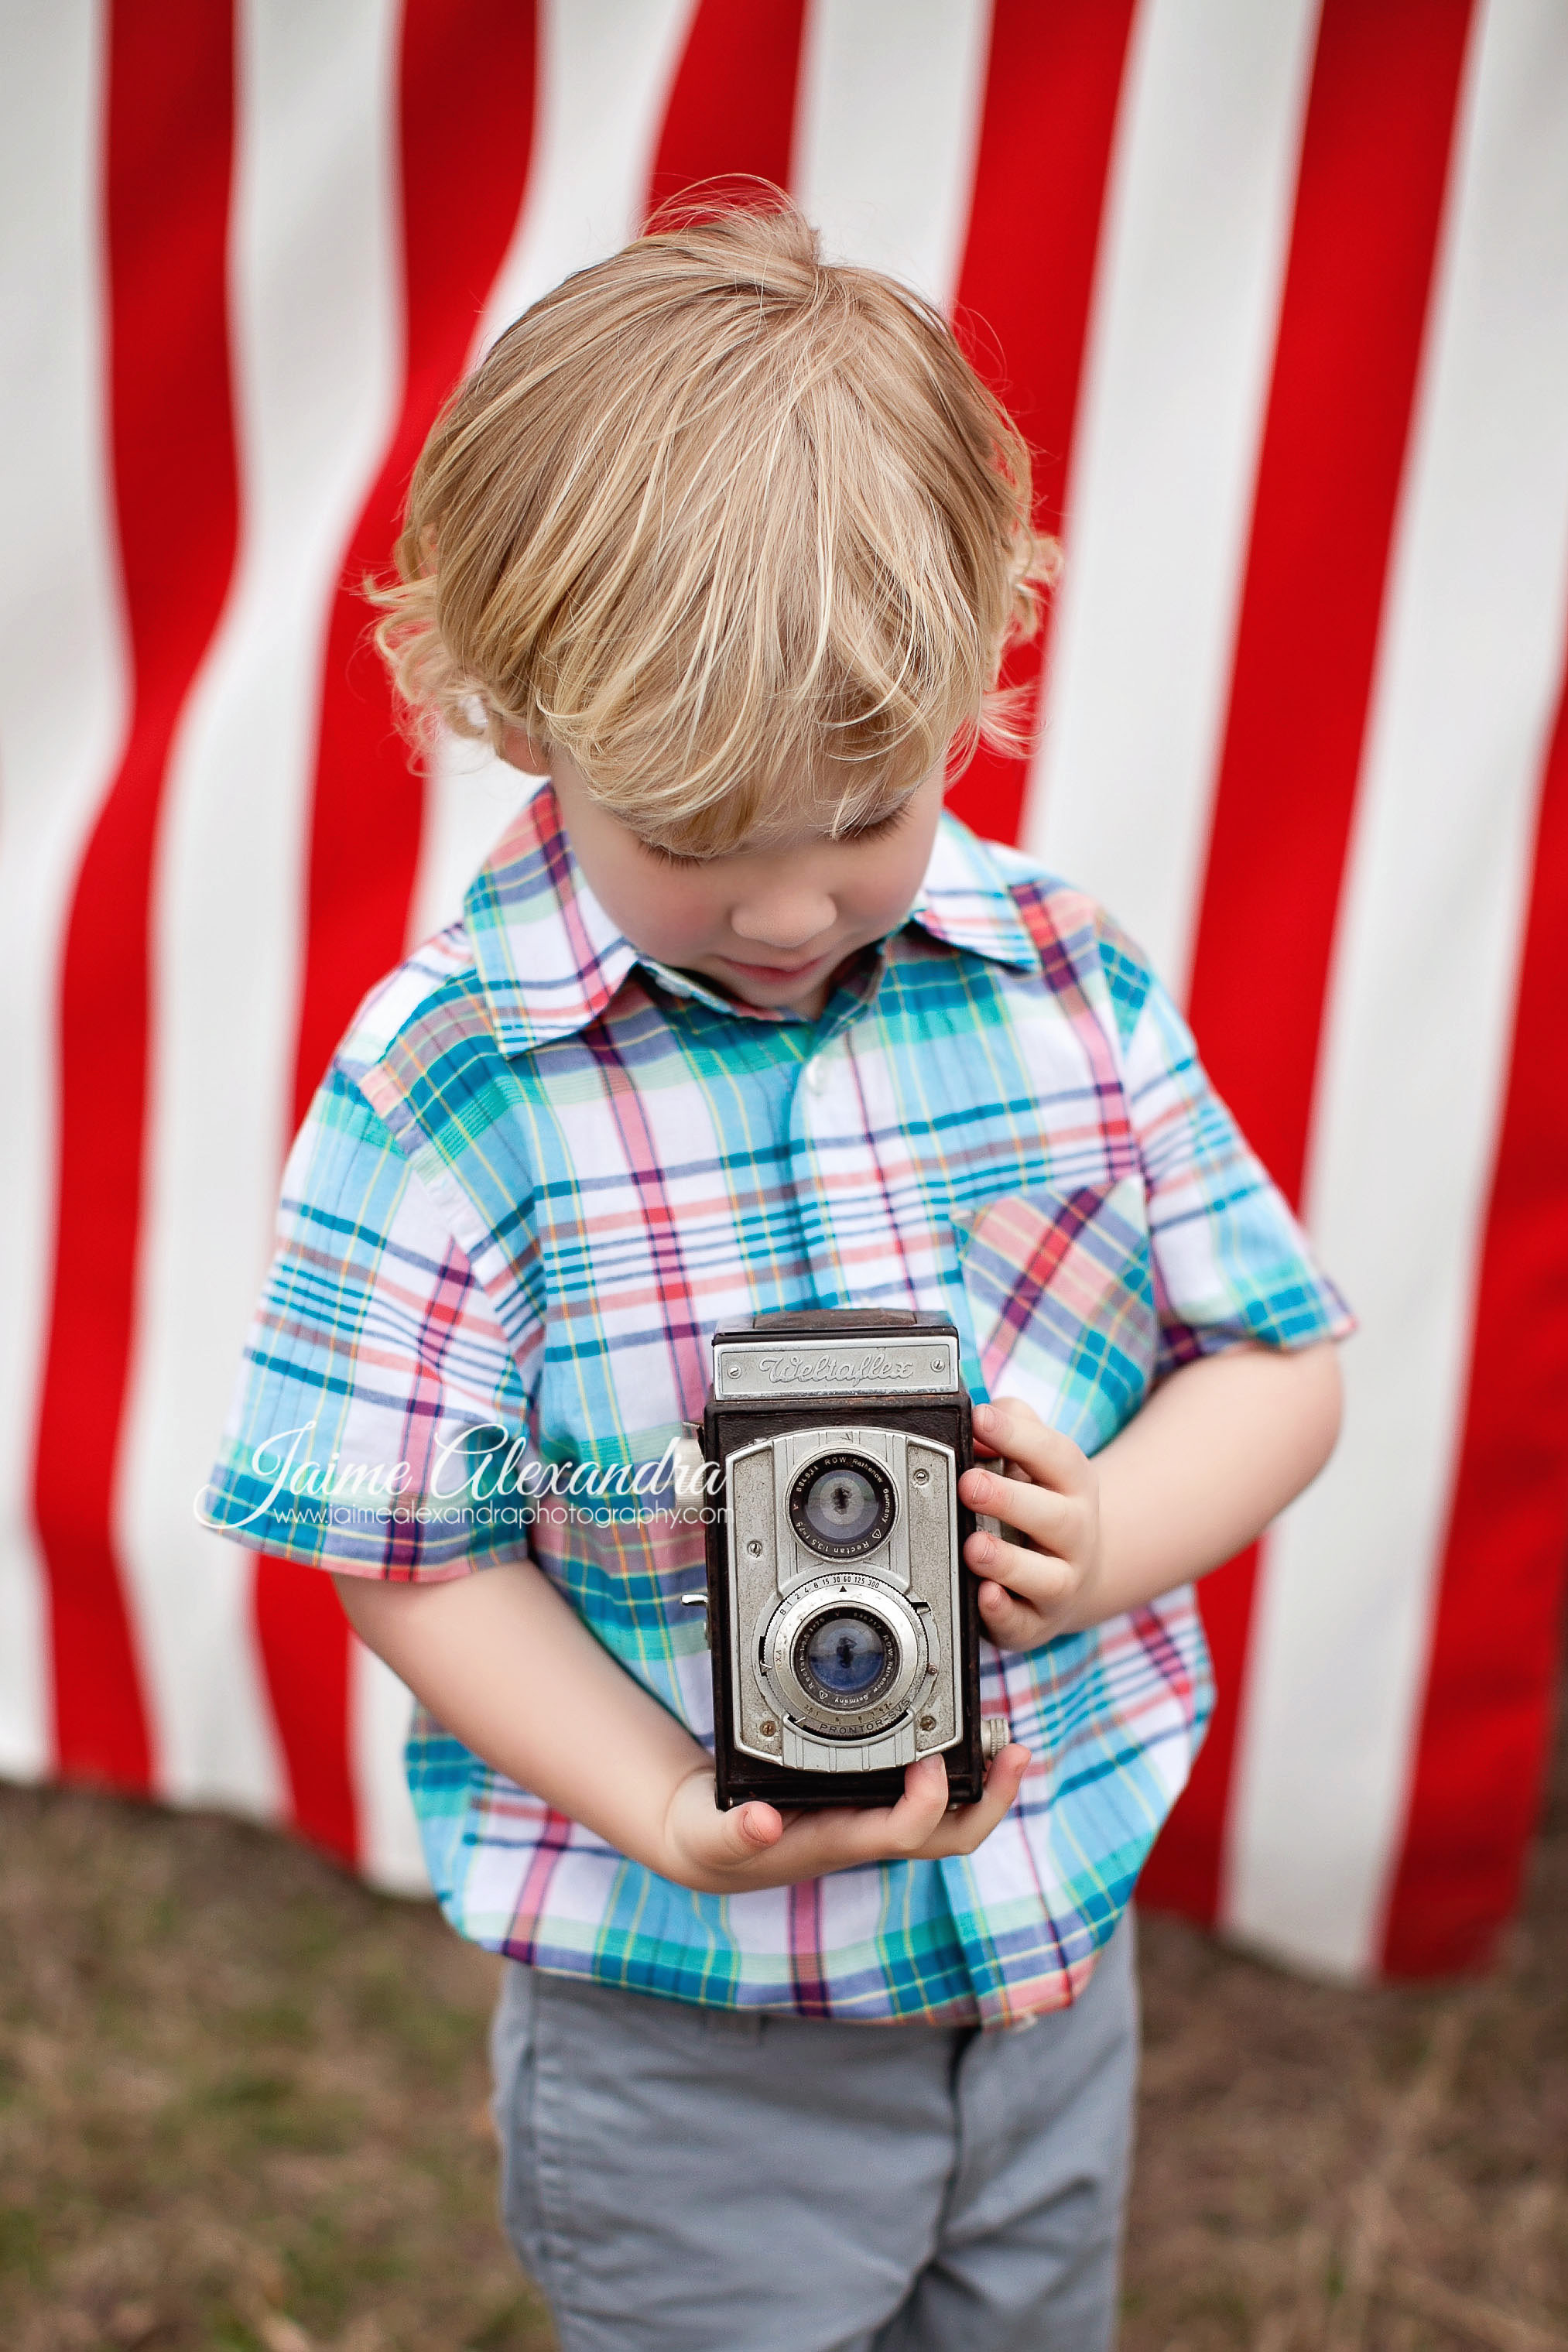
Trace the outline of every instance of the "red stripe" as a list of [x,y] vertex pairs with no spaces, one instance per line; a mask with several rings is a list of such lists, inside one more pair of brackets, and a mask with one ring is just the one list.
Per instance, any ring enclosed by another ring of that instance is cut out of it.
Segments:
[[199,0],[166,0],[159,9],[117,5],[110,19],[106,182],[112,460],[132,690],[127,739],[79,873],[64,950],[59,1018],[59,1164],[54,1275],[35,1471],[35,1507],[48,1579],[55,1732],[60,1773],[141,1790],[152,1776],[152,1744],[135,1642],[112,1533],[112,1479],[128,1379],[142,1197],[149,1008],[149,910],[152,868],[166,764],[176,722],[225,602],[236,552],[237,501],[226,312],[226,247],[233,131],[231,12]]
[[350,1691],[350,1639],[333,1585],[322,1571],[271,1555],[258,1559],[253,1591],[254,1622],[289,1792],[289,1818],[295,1831],[352,1865],[358,1857],[358,1813],[349,1753]]
[[531,1965],[534,1960],[539,1923],[546,1909],[552,1882],[562,1855],[569,1850],[574,1826],[570,1819],[552,1810],[545,1810],[523,1884],[500,1950],[507,1956]]
[[[534,108],[534,13],[510,0],[471,0],[459,11],[444,0],[409,0],[402,33],[400,105],[406,371],[401,414],[350,543],[328,633],[309,872],[307,940],[296,1074],[295,1118],[300,1120],[361,995],[403,956],[419,847],[424,793],[396,729],[381,664],[365,641],[370,614],[359,589],[364,574],[386,572],[412,467],[442,401],[458,377],[517,219],[528,172]],[[322,1577],[269,1559],[257,1587],[257,1631],[290,1783],[296,1824],[334,1851],[353,1854],[358,1836],[348,1736],[349,1631]]]
[[[1051,533],[1060,530],[1101,216],[1131,13],[1131,0],[996,0],[967,243],[955,307],[955,326],[975,366],[1009,406],[1035,456],[1036,520]],[[1017,839],[1028,763],[983,750],[949,797],[953,812],[990,838]],[[1012,661],[1006,681],[1037,698],[1047,645],[1045,631]]]
[[819,1878],[795,1883],[788,1889],[788,1928],[792,1986],[797,2012],[805,2017],[827,2018],[832,2015],[830,1987],[823,1968],[822,1883]]
[[1467,1412],[1447,1540],[1404,1847],[1393,1885],[1384,1957],[1387,1969],[1403,1976],[1455,1970],[1484,1962],[1513,1906],[1544,1783],[1562,1657],[1565,1563],[1568,1559],[1568,1115],[1562,1077],[1563,1007],[1568,1006],[1568,675],[1542,782],[1532,894],[1523,941],[1511,1063],[1482,1252]]
[[365,573],[386,573],[412,468],[442,401],[460,376],[475,331],[516,222],[527,174],[533,116],[534,41],[532,11],[508,0],[474,0],[458,11],[443,0],[410,0],[403,34],[401,113],[407,370],[403,404],[382,468],[348,546],[327,646],[309,877],[308,935],[296,1079],[295,1118],[302,1115],[363,991],[402,958],[418,855],[424,794],[394,720],[382,665],[365,639],[371,615],[359,588]]
[[649,181],[647,213],[701,182],[756,176],[782,186],[789,180],[805,0],[749,0],[743,7],[730,0],[702,0],[693,18],[669,100]]
[[[1300,1198],[1328,970],[1356,786],[1386,572],[1470,12],[1468,0],[1325,0],[1310,100],[1195,955],[1190,1011],[1208,1069],[1255,1147],[1292,1201]],[[1200,1588],[1222,1697],[1209,1739],[1145,1881],[1149,1895],[1211,1919],[1220,1906],[1223,1840],[1257,1559],[1255,1547]]]

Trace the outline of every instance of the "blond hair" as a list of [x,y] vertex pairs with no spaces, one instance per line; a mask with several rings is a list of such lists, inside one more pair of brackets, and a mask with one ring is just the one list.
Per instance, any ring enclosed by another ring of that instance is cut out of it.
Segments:
[[802,787],[831,802],[838,829],[884,814],[955,746],[1014,741],[1012,712],[995,685],[1006,644],[1034,631],[1054,550],[1031,529],[1029,455],[1014,424],[969,365],[940,312],[879,272],[825,263],[811,226],[782,198],[774,210],[736,210],[658,227],[534,303],[447,402],[418,460],[396,556],[399,581],[372,593],[384,610],[375,636],[413,719],[500,743],[516,728],[569,754],[601,803],[647,838],[714,851],[735,845],[781,794]]

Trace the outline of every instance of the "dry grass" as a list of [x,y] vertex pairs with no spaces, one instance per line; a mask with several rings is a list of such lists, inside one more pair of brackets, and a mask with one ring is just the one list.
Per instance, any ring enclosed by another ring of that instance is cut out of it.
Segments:
[[[493,2218],[494,2158],[485,2116],[483,2032],[494,1969],[424,1908],[378,1899],[287,1843],[216,1819],[174,1817],[80,1794],[0,1790],[0,2340],[9,2352],[549,2352],[549,2323],[517,2273]],[[1429,1991],[1358,1992],[1302,1983],[1218,1949],[1170,1920],[1143,1923],[1148,2046],[1140,2162],[1131,2222],[1124,2352],[1568,2352],[1568,1790],[1563,1772],[1528,1910],[1495,1977]]]
[[375,1897],[289,1843],[219,1819],[174,1816],[76,1793],[4,1791],[0,1797],[0,2336],[6,2352],[297,2352],[329,2344],[344,2352],[546,2352],[552,2336],[493,2221],[494,2149],[486,2116],[483,2031],[496,1965],[450,1935],[431,1909]]
[[1145,1918],[1142,1944],[1145,2038],[1140,2158],[1131,2214],[1124,2352],[1568,2352],[1568,1736],[1525,1908],[1494,1975],[1442,1987],[1357,1991],[1304,1982],[1226,1953],[1173,1919]]

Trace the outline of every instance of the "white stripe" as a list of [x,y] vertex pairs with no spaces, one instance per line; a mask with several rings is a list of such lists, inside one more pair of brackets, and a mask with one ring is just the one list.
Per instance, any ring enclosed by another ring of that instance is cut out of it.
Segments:
[[1253,1941],[1336,1972],[1375,1969],[1390,1880],[1402,1837],[1468,1372],[1477,1271],[1507,1066],[1538,789],[1561,678],[1568,604],[1568,16],[1553,0],[1510,0],[1491,10],[1472,47],[1455,173],[1407,472],[1330,1001],[1308,1199],[1321,1249],[1363,1318],[1363,1334],[1349,1352],[1347,1429],[1331,1472],[1299,1504],[1270,1550],[1255,1624],[1235,1796],[1228,1924]]
[[403,1764],[403,1753],[413,1709],[409,1692],[379,1657],[355,1638],[350,1638],[349,1751],[359,1808],[359,1861],[363,1876],[387,1893],[426,1896],[431,1890]]
[[147,1202],[128,1433],[121,1456],[117,1516],[150,1667],[162,1790],[174,1798],[271,1811],[280,1803],[280,1774],[249,1609],[254,1557],[196,1525],[191,1506],[211,1466],[267,1258],[290,1113],[310,786],[316,754],[323,642],[346,542],[393,425],[402,365],[394,152],[397,10],[394,0],[346,0],[324,12],[308,0],[249,0],[240,14],[238,148],[229,260],[243,534],[236,587],[177,731],[158,845],[154,888],[153,1018]]
[[[945,305],[955,289],[967,225],[989,34],[989,0],[819,0],[808,28],[802,74],[797,192],[832,245],[902,276]],[[635,10],[605,0],[555,0],[541,15],[541,97],[531,171],[516,236],[488,303],[475,351],[481,353],[527,305],[573,270],[607,253],[637,229],[671,82],[690,26],[691,0],[640,0]],[[456,919],[464,888],[532,786],[478,746],[447,745],[430,773],[409,943]]]
[[946,310],[956,293],[970,210],[991,29],[990,0],[813,0],[804,36],[792,180],[802,208],[821,231],[828,256],[888,271]]
[[697,0],[545,0],[538,15],[538,96],[531,170],[516,233],[491,291],[476,343],[476,358],[533,301],[568,275],[615,250],[638,230],[670,88],[683,50]]
[[[565,277],[616,249],[639,229],[668,94],[687,37],[696,0],[546,0],[538,16],[538,99],[530,171],[516,230],[486,304],[470,360],[476,362],[522,310]],[[426,785],[422,839],[409,927],[411,946],[456,918],[467,885],[531,787],[481,747],[448,740],[430,765]]]
[[1066,499],[1067,568],[1054,624],[1045,732],[1034,764],[1024,826],[1026,845],[1107,904],[1139,940],[1178,998],[1186,991],[1283,278],[1316,25],[1312,0],[1144,0],[1134,28],[1113,153],[1080,407]]
[[33,1778],[51,1764],[50,1686],[43,1567],[29,1514],[34,1448],[54,1254],[58,1104],[56,1013],[66,926],[79,862],[117,761],[126,722],[128,680],[110,467],[101,173],[104,64],[100,12],[82,0],[37,0],[10,13],[7,70],[0,79],[0,316],[5,323],[5,365],[0,372],[0,507],[6,527],[5,604],[0,636],[0,1774]]
[[458,917],[467,887],[537,782],[493,756],[486,746],[447,739],[426,776],[417,876],[412,900],[407,945],[411,950]]

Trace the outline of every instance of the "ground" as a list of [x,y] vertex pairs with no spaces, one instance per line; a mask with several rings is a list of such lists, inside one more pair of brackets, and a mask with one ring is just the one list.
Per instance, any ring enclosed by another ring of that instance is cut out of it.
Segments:
[[[374,1896],[286,1840],[216,1818],[171,1815],[79,1792],[0,1790],[0,2345],[22,2352],[547,2352],[552,2341],[542,2306],[520,2276],[494,2221],[494,2153],[485,2107],[484,2031],[495,1966],[452,1937],[430,1908]],[[1121,2352],[1568,2352],[1568,1742],[1524,1912],[1491,1976],[1436,1988],[1360,1990],[1308,1983],[1226,1951],[1170,1919],[1142,1923],[1147,2049]]]

